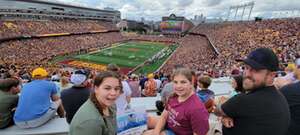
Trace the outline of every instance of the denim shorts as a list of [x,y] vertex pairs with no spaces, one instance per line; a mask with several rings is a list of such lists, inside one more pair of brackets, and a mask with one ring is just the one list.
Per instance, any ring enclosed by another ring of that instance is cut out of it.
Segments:
[[15,122],[16,125],[21,128],[33,128],[38,127],[44,124],[50,120],[50,119],[54,118],[57,110],[59,106],[56,102],[52,102],[51,105],[46,113],[40,117],[32,120],[27,121]]

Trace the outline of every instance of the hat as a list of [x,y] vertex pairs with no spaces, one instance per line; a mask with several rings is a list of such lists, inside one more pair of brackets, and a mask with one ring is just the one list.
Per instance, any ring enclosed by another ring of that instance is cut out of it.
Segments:
[[134,74],[130,74],[132,75],[129,77],[134,78],[138,78],[138,75]]
[[40,77],[44,77],[48,76],[48,72],[43,68],[39,68],[41,67],[34,69],[32,73],[32,76],[33,78],[39,76]]
[[275,71],[279,70],[279,63],[278,59],[276,55],[271,49],[267,48],[258,48],[250,53],[247,57],[247,58],[243,60],[243,62],[251,67],[251,68],[256,69],[266,69],[271,71]]
[[75,85],[80,85],[85,81],[87,80],[88,76],[89,73],[87,71],[83,70],[78,70],[73,73],[75,74],[72,74],[70,79],[71,83],[73,83]]
[[154,74],[152,73],[150,73],[150,75],[149,73],[147,77],[150,78],[154,78]]

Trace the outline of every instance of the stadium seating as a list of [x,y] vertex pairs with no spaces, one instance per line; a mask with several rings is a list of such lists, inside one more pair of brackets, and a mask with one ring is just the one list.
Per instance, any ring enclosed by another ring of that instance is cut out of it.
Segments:
[[107,31],[113,30],[117,30],[117,28],[113,25],[111,25],[111,22],[96,21],[90,20],[70,20],[64,19],[66,20],[50,20],[36,21],[26,20],[4,21],[0,21],[0,33],[0,39],[11,38],[25,36],[32,36],[46,34],[68,33],[82,33],[94,31],[109,30]]
[[[221,54],[216,57],[211,57],[209,49],[205,50],[197,50],[201,44],[205,44],[206,41],[200,39],[196,36],[190,36],[182,38],[179,42],[182,47],[178,49],[178,54],[168,61],[163,70],[168,70],[176,64],[182,64],[196,70],[210,72],[212,76],[223,76],[230,75],[233,66],[239,67],[239,63],[235,61],[243,58],[252,50],[259,47],[265,47],[272,48],[278,56],[281,63],[283,64],[294,61],[296,57],[300,56],[299,36],[300,36],[300,18],[288,18],[286,19],[275,19],[265,20],[257,22],[253,21],[243,22],[233,22],[211,23],[200,24],[191,31],[190,33],[194,35],[197,34],[206,35],[211,42]],[[192,44],[195,46],[193,50],[189,45]],[[182,52],[187,55],[182,55],[178,56]]]
[[0,130],[0,134],[3,135],[39,135],[43,134],[52,135],[67,135],[69,131],[69,127],[68,123],[67,123],[65,118],[54,118],[47,123],[39,127],[30,129],[23,129],[19,128],[16,126],[15,125],[11,127],[7,128],[3,130]]

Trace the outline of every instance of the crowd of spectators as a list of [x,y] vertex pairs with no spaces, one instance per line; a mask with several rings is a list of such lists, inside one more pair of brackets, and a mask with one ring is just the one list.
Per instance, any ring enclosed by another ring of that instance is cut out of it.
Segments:
[[182,38],[179,42],[180,46],[167,62],[165,65],[162,69],[163,72],[166,72],[170,74],[174,66],[179,64],[189,68],[192,69],[199,71],[206,71],[213,67],[215,65],[213,61],[212,61],[216,56],[215,52],[213,50],[204,36],[196,35],[186,35],[186,36]]
[[121,35],[121,33],[117,31],[115,26],[110,22],[87,20],[69,20],[38,20],[40,21],[24,20],[0,21],[0,39],[11,38],[28,35],[29,36],[40,34],[76,33],[82,33],[98,31],[103,31],[103,33],[62,36],[38,38],[20,39],[11,40],[0,43],[0,58],[1,70],[2,71],[8,74],[1,74],[1,78],[5,78],[5,76],[10,76],[9,72],[16,74],[28,74],[36,67],[41,66],[46,68],[51,71],[55,71],[61,67],[60,65],[50,62],[54,57],[59,56],[79,53],[83,51],[86,52],[105,48],[110,46],[114,43],[130,40],[141,40],[172,43],[174,43],[178,40],[174,38],[168,38],[163,36],[143,35]]
[[300,54],[300,18],[290,18],[288,19],[275,19],[259,21],[237,22],[208,23],[198,25],[189,33],[204,35],[208,38],[219,53],[216,58],[212,57],[210,49],[211,48],[203,50],[198,48],[207,42],[206,39],[198,39],[202,36],[187,36],[181,39],[180,44],[181,46],[174,55],[167,63],[163,69],[169,70],[170,67],[175,64],[183,64],[195,70],[210,72],[217,75],[230,75],[233,67],[239,67],[239,63],[237,61],[244,58],[250,51],[260,47],[272,48],[278,56],[282,67],[287,64],[293,62]]
[[[288,19],[277,19],[258,21],[236,22],[211,23],[201,24],[194,28],[190,33],[181,38],[167,37],[160,35],[125,35],[118,32],[113,32],[55,37],[39,38],[23,40],[13,40],[1,43],[0,56],[0,63],[9,65],[13,64],[18,67],[24,67],[32,69],[37,66],[42,65],[48,67],[56,67],[57,65],[48,63],[54,56],[75,53],[82,50],[90,50],[108,47],[113,43],[131,40],[141,40],[172,43],[178,43],[180,46],[164,66],[161,71],[170,73],[173,66],[180,64],[200,72],[206,72],[214,77],[230,75],[236,68],[240,66],[237,60],[241,59],[252,50],[259,47],[265,47],[272,48],[278,56],[281,63],[286,64],[295,60],[300,53],[299,41],[300,37],[299,27],[300,19]],[[0,22],[0,38],[14,37],[20,35],[26,35],[74,32],[85,32],[101,30],[114,30],[117,28],[110,23],[88,20],[64,20],[28,21],[21,21],[4,21]],[[213,45],[216,49],[214,51]]]
[[[173,84],[169,83],[170,79],[169,75],[174,67],[181,65],[197,71],[205,72],[214,77],[231,74],[231,70],[240,67],[236,60],[242,59],[252,50],[259,47],[265,47],[272,48],[278,56],[281,63],[286,63],[293,62],[299,54],[300,49],[299,45],[300,37],[299,27],[300,19],[281,19],[279,20],[269,20],[258,22],[251,21],[249,22],[229,22],[218,24],[202,24],[197,27],[189,34],[180,39],[145,35],[124,37],[118,32],[111,32],[92,34],[77,35],[54,37],[37,38],[22,40],[13,40],[0,43],[0,78],[15,78],[20,79],[23,83],[26,79],[29,83],[24,82],[23,89],[19,85],[22,83],[18,82],[12,87],[4,89],[4,92],[11,91],[23,91],[22,96],[27,95],[23,93],[32,84],[36,82],[34,80],[30,82],[31,77],[40,81],[43,79],[48,80],[48,72],[45,76],[41,70],[38,76],[33,73],[30,75],[31,70],[42,65],[42,67],[62,69],[57,65],[48,62],[55,56],[76,53],[82,50],[92,50],[96,48],[104,48],[110,46],[114,43],[130,40],[141,40],[178,43],[179,46],[174,54],[170,58],[159,73],[155,73],[147,77],[140,77],[133,74],[128,78],[125,74],[123,77],[122,86],[124,87],[123,83],[127,83],[130,90],[128,97],[154,96],[161,91],[164,93],[165,89],[171,89],[169,92],[173,90]],[[189,70],[191,76],[189,78],[190,85],[195,87],[198,91],[197,95],[206,106],[206,108],[209,112],[213,110],[214,101],[213,100],[215,95],[208,88],[211,82],[211,77],[207,76],[200,76]],[[52,74],[51,80],[63,80],[65,77],[68,85],[70,80],[73,86],[81,85],[86,81],[86,88],[89,83],[88,79],[94,78],[95,71],[91,71],[91,75],[82,70],[80,73],[75,71],[67,75],[62,75],[65,73]],[[153,91],[147,92],[151,80]],[[20,103],[28,103],[21,99],[18,105],[20,109]],[[22,125],[24,121],[17,121],[18,126]],[[298,59],[295,66],[299,68],[300,63]],[[293,85],[294,89],[299,88],[299,81],[297,85]],[[72,80],[72,76],[77,75],[78,78]],[[168,84],[172,84],[171,88],[166,88]],[[60,91],[54,90],[58,95],[62,90]],[[74,108],[67,104],[62,104],[66,106]],[[245,70],[250,73],[249,67]],[[84,75],[82,80],[77,79]],[[91,93],[85,91],[87,96]],[[64,98],[64,92],[60,95]],[[126,96],[126,102],[130,103]],[[39,103],[32,100],[31,103]],[[21,112],[25,112],[24,106]],[[13,109],[7,108],[9,112]],[[238,80],[236,80],[236,85],[238,85]],[[207,99],[212,97],[212,101]],[[34,78],[39,76],[43,78]],[[287,100],[291,98],[286,96]],[[37,87],[33,87],[38,91]],[[216,47],[217,51],[212,46]],[[18,108],[16,113],[18,114]]]
[[56,56],[60,55],[76,53],[82,50],[87,50],[95,48],[103,48],[109,46],[114,43],[118,42],[123,41],[123,39],[119,32],[111,32],[107,33],[103,33],[83,35],[78,35],[55,37],[39,38],[35,39],[21,40],[14,40],[6,42],[0,44],[1,48],[0,49],[0,61],[1,65],[7,64],[8,65],[13,65],[17,66],[21,68],[25,67],[30,70],[37,66],[52,67],[57,65],[49,63],[50,60]]
[[116,30],[117,28],[113,25],[111,25],[111,22],[96,21],[92,20],[70,20],[67,19],[63,20],[39,20],[41,21],[20,20],[4,21],[0,21],[0,39],[8,38],[12,38],[26,35],[31,36],[43,34],[47,34],[66,33],[81,33],[95,31]]

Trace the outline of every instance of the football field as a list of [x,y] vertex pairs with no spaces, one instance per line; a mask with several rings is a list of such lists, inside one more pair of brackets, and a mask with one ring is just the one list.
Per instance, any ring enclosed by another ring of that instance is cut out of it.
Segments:
[[[78,55],[72,56],[71,60],[69,60],[62,63],[75,67],[84,67],[99,70],[105,70],[107,65],[111,63],[118,65],[121,69],[121,71],[125,73],[131,70],[140,65],[143,65],[136,72],[143,73],[147,73],[154,72],[158,68],[159,68],[168,57],[176,48],[176,47],[168,45],[163,43],[152,42],[138,41],[133,42],[120,43],[112,45],[112,47],[97,51],[85,54]],[[144,65],[142,64],[149,60],[153,60],[150,64]]]

